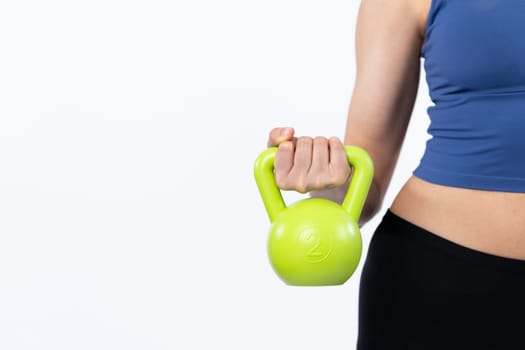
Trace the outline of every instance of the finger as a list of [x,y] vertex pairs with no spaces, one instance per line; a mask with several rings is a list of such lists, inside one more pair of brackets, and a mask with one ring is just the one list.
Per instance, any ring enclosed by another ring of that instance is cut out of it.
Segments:
[[330,156],[329,166],[332,177],[333,185],[343,185],[349,177],[351,171],[346,154],[343,143],[336,137],[329,138]]
[[328,140],[324,137],[317,137],[313,140],[312,163],[310,170],[310,173],[318,173],[313,175],[319,175],[324,172],[328,172],[329,162],[329,147]]
[[288,175],[293,165],[294,153],[294,144],[289,141],[281,143],[278,147],[278,151],[275,156],[274,163],[274,174],[276,182],[278,187],[284,190],[288,190],[291,189],[288,181]]
[[308,137],[299,137],[296,142],[296,145],[292,169],[291,169],[290,173],[290,177],[294,178],[296,190],[302,193],[308,192],[307,186],[306,182],[308,173],[311,166],[312,152],[313,142],[312,138]]
[[275,128],[271,130],[269,137],[268,144],[267,142],[268,147],[272,147],[277,146],[281,143],[285,141],[289,141],[293,139],[294,133],[294,129],[290,127],[283,127],[285,128],[278,127],[280,128]]

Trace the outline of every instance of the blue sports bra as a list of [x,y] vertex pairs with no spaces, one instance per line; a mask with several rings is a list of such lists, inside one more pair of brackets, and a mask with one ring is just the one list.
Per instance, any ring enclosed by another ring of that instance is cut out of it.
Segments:
[[433,103],[428,109],[430,124],[428,131],[431,137],[427,142],[425,152],[418,167],[414,171],[414,175],[430,182],[449,186],[510,192],[525,192],[525,0],[432,0],[422,52],[430,96]]

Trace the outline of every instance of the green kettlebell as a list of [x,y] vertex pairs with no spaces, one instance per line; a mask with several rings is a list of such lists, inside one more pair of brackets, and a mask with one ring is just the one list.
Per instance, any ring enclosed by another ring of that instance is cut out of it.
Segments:
[[276,147],[268,148],[260,154],[255,163],[254,172],[256,182],[271,223],[268,241],[268,253],[271,264],[277,275],[288,285],[303,286],[323,286],[344,284],[354,272],[358,265],[362,250],[362,241],[358,223],[373,177],[373,164],[371,158],[363,149],[353,146],[345,146],[348,161],[353,168],[353,172],[349,187],[342,205],[326,199],[316,198],[303,199],[287,207],[275,180],[273,171]]

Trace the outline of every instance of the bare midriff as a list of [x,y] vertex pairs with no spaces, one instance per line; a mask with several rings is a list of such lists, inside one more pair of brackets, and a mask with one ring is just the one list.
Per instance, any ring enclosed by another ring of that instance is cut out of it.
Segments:
[[433,184],[413,176],[407,182],[398,194],[390,208],[393,213],[414,224],[448,240],[463,246],[490,254],[514,259],[525,260],[525,193],[517,193],[476,190],[445,186]]

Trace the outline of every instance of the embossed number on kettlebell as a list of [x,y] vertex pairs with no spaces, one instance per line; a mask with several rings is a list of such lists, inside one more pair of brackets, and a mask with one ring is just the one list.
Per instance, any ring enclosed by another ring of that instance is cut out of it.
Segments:
[[319,230],[313,229],[309,229],[302,232],[300,236],[300,240],[308,247],[307,251],[305,255],[305,260],[313,263],[320,262],[326,259],[330,255],[332,248],[332,240],[328,237],[324,236],[324,240],[319,233]]
[[321,242],[321,238],[317,235],[310,232],[309,236],[305,238],[309,241],[312,240],[313,244],[307,255],[310,258],[316,259],[323,255],[322,251],[320,250]]

